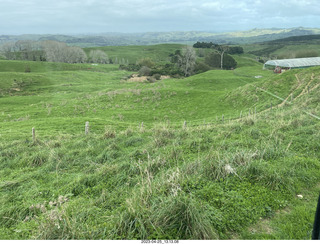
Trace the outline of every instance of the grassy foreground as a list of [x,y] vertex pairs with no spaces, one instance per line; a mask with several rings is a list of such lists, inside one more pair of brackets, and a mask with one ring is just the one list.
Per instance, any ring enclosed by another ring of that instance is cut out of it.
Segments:
[[[320,115],[319,68],[291,71],[275,77],[247,58],[239,57],[240,67],[234,71],[212,71],[182,80],[165,80],[154,84],[140,83],[128,83],[121,79],[127,72],[117,70],[117,66],[78,66],[68,65],[58,68],[53,64],[37,64],[31,73],[12,72],[11,65],[26,65],[18,62],[0,61],[2,69],[0,88],[0,136],[0,239],[252,239],[310,239],[316,198],[320,175],[319,149],[320,129],[319,121],[305,112]],[[84,121],[90,121],[90,135],[84,136]],[[36,127],[36,141],[31,140],[31,127]],[[289,99],[284,104],[276,96]],[[254,79],[255,75],[262,75],[263,79]],[[297,199],[298,194],[304,195],[304,199]],[[183,128],[184,120],[188,124]],[[243,112],[239,119],[239,111]]]

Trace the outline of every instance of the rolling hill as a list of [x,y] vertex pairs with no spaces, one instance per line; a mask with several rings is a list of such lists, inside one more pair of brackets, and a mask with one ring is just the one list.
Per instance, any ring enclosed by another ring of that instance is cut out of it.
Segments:
[[222,33],[194,31],[176,32],[159,32],[137,33],[111,33],[91,34],[85,35],[81,34],[77,35],[58,35],[60,34],[52,35],[31,35],[0,35],[0,43],[22,40],[31,40],[35,41],[50,40],[65,42],[72,46],[88,47],[107,46],[141,45],[148,45],[166,43],[192,44],[198,41],[205,42],[212,42],[220,44],[226,43],[243,44],[261,42],[295,36],[320,34],[320,29],[298,27],[297,28],[283,29],[279,28],[261,29],[255,29],[244,31]]
[[[155,83],[133,82],[122,79],[132,73],[118,69],[118,65],[65,64],[57,63],[0,60],[0,239],[11,239],[175,239],[310,239],[316,203],[319,191],[320,167],[319,156],[320,68],[293,70],[278,75],[266,70],[249,55],[234,56],[238,63],[238,68],[234,70],[214,70],[182,79],[167,79]],[[137,59],[138,47],[126,47],[127,54]],[[105,47],[111,55],[124,55],[115,51],[111,54],[111,47]],[[84,133],[86,120],[90,126],[88,135]],[[150,47],[140,47],[144,56]],[[25,73],[25,67],[30,67],[31,72]],[[35,137],[30,133],[35,127]]]
[[311,57],[315,57],[320,55],[319,51],[320,43],[320,35],[299,35],[290,37],[282,38],[270,41],[266,41],[259,43],[247,45],[243,46],[246,52],[254,55],[280,59],[285,58],[294,58]]

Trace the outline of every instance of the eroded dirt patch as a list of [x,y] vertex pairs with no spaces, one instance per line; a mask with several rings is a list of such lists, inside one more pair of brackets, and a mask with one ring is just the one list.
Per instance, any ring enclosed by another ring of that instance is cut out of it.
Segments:
[[[153,76],[138,76],[137,74],[133,74],[131,78],[126,81],[131,82],[143,82],[147,81],[148,78]],[[171,77],[169,76],[162,75],[161,77],[160,75],[160,80],[167,79],[168,79]]]

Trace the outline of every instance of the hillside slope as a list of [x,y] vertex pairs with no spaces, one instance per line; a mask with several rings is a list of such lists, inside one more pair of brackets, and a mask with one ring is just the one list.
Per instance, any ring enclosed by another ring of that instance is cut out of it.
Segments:
[[244,50],[249,53],[259,56],[267,57],[276,59],[289,58],[315,57],[320,55],[319,51],[320,43],[320,35],[301,35],[293,36],[285,38],[277,39],[270,41],[266,41],[259,43],[254,44],[244,45]]
[[[239,57],[238,61],[244,63],[235,71],[226,71],[214,70],[184,79],[169,79],[154,83],[132,82],[124,80],[131,73],[119,70],[117,65],[97,65],[93,66],[89,64],[73,65],[35,62],[11,61],[0,61],[0,67],[2,71],[0,86],[1,101],[0,120],[3,124],[0,133],[13,138],[17,138],[30,134],[30,128],[36,127],[41,135],[50,135],[58,132],[67,134],[80,132],[85,122],[89,120],[96,132],[103,132],[105,124],[124,129],[129,126],[139,126],[143,121],[145,126],[151,127],[157,123],[168,122],[179,127],[185,121],[191,124],[216,121],[217,117],[236,118],[240,112],[252,105],[243,103],[239,106],[225,101],[224,96],[232,90],[255,81],[254,75],[261,75],[265,77],[274,76],[268,71],[263,71],[260,64],[250,59]],[[23,72],[26,66],[30,67],[31,73]],[[244,73],[251,75],[244,79],[240,75]],[[7,126],[13,130],[8,134]],[[14,69],[18,72],[10,72]]]
[[[31,74],[6,72],[8,79],[21,79],[27,83],[15,91],[6,84],[0,99],[1,138],[0,145],[0,239],[229,239],[242,232],[252,225],[269,218],[277,211],[294,207],[297,195],[316,186],[320,179],[320,122],[316,117],[320,115],[320,68],[290,71],[277,76],[261,70],[261,66],[251,60],[243,59],[244,65],[234,71],[212,71],[182,80],[168,80],[152,84],[123,82],[120,77],[129,74],[123,71],[93,72],[87,70],[73,71],[54,71]],[[310,239],[310,235],[316,202],[298,216],[302,221],[282,231],[280,236],[275,231],[259,237],[269,239]],[[89,135],[84,136],[84,123],[87,119],[91,125]],[[31,138],[31,127],[36,127],[36,141]],[[292,93],[293,99],[285,103],[277,97],[286,99]],[[157,121],[154,117],[165,116],[164,111],[167,116]],[[255,79],[254,75],[262,75],[262,79]],[[311,198],[299,200],[307,203]],[[239,112],[242,108],[243,112],[240,119]]]

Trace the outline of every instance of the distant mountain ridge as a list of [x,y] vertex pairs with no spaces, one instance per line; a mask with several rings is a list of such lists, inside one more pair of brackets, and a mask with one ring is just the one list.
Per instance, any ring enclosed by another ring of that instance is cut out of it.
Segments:
[[196,31],[159,32],[133,33],[114,33],[92,34],[71,35],[49,34],[2,35],[0,35],[0,44],[2,43],[23,40],[31,40],[35,41],[48,40],[52,40],[65,42],[69,45],[84,47],[105,46],[141,45],[147,45],[163,43],[176,43],[191,44],[198,41],[211,42],[221,44],[225,43],[232,44],[243,44],[256,43],[280,39],[297,36],[313,35],[320,34],[320,29],[299,27],[297,28],[283,29],[279,28],[261,29],[254,29],[246,31],[219,33]]

